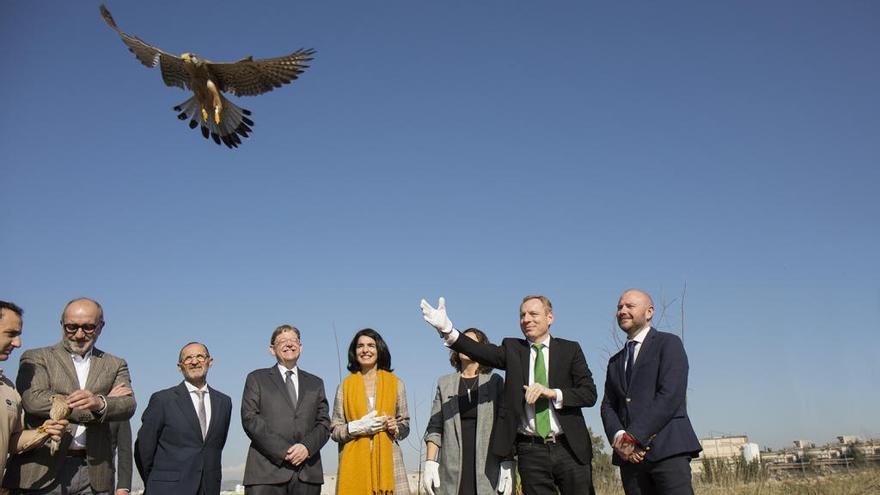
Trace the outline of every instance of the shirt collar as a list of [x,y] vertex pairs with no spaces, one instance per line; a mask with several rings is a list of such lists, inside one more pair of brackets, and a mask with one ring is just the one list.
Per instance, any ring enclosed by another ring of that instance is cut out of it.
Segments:
[[92,356],[92,349],[89,349],[85,354],[81,356],[77,354],[73,353],[70,354],[74,362],[84,362],[89,361],[91,356]]
[[203,391],[208,392],[208,389],[207,382],[204,387],[200,388],[198,388],[187,381],[183,381],[189,393],[191,393],[199,391]]
[[[549,333],[545,335],[545,341],[542,343],[545,348],[549,348],[552,339]],[[533,345],[540,343],[541,342],[534,342],[530,340],[527,339],[527,343],[528,342],[530,347]]]
[[643,343],[646,336],[651,327],[649,324],[637,333],[634,338],[627,340],[627,343],[631,341],[636,341],[640,345]]
[[293,375],[297,377],[298,377],[298,368],[296,365],[291,369],[285,367],[279,363],[278,362],[277,367],[278,369],[282,375],[282,377],[286,377],[287,371],[293,371]]

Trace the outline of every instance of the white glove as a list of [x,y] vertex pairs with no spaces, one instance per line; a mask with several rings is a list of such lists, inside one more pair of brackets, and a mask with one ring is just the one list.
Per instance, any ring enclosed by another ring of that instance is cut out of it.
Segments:
[[348,422],[348,433],[354,436],[372,434],[378,431],[381,431],[384,426],[384,416],[377,416],[377,411],[372,411],[360,419]]
[[512,461],[504,461],[500,463],[499,476],[497,486],[497,492],[506,495],[511,495],[513,487],[513,481],[512,477],[513,463]]
[[425,299],[421,299],[421,307],[425,321],[443,334],[448,334],[453,329],[453,325],[447,316],[444,297],[440,297],[439,300],[438,306],[435,310]]
[[425,464],[423,480],[423,486],[428,495],[434,495],[434,490],[439,487],[440,483],[439,470],[439,463],[436,461],[427,460]]

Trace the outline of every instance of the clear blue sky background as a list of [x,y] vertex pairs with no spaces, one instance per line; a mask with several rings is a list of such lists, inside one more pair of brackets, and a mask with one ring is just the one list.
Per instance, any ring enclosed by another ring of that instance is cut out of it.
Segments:
[[[686,281],[685,340],[690,359],[689,410],[698,434],[745,433],[762,446],[782,447],[801,437],[824,443],[840,433],[880,437],[876,341],[880,311],[879,203],[880,162],[880,6],[873,1],[665,2],[661,4],[478,2],[113,2],[108,5],[122,29],[173,53],[192,52],[216,61],[279,56],[301,47],[317,48],[316,60],[299,81],[262,96],[236,100],[254,112],[255,134],[236,151],[216,146],[175,119],[171,107],[189,97],[181,89],[164,87],[159,70],[143,68],[101,18],[95,2],[3,2],[0,8],[2,195],[0,295],[26,308],[24,347],[50,346],[61,337],[57,318],[66,300],[85,294],[104,303],[108,322],[98,346],[129,361],[139,404],[134,429],[151,393],[181,380],[174,363],[182,343],[204,340],[216,358],[209,382],[233,397],[236,410],[224,459],[230,477],[245,460],[247,442],[237,415],[244,376],[272,363],[266,343],[274,326],[287,321],[303,329],[302,368],[324,377],[330,396],[339,382],[334,327],[344,350],[356,329],[371,326],[387,337],[395,370],[407,385],[414,417],[406,460],[412,469],[437,376],[449,372],[446,350],[418,313],[419,298],[445,295],[456,326],[483,327],[494,341],[518,333],[517,306],[523,294],[545,293],[557,309],[553,334],[580,341],[601,390],[608,355],[615,351],[613,313],[619,292],[634,285],[672,302]],[[323,451],[327,471],[337,468],[333,441]],[[584,411],[590,427],[601,429],[597,407]],[[680,327],[677,300],[664,328]],[[17,373],[18,352],[4,365],[9,376]]]

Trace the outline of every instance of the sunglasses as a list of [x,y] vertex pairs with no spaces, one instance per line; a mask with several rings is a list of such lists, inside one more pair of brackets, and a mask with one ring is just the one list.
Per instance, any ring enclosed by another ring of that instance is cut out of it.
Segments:
[[95,333],[99,326],[95,324],[82,324],[68,323],[63,325],[65,332],[72,335],[77,333],[77,331],[81,329],[86,335],[90,335]]

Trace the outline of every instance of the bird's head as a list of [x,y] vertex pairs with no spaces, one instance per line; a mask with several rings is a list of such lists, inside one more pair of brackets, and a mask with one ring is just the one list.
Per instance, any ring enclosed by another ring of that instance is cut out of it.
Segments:
[[190,63],[196,65],[201,65],[202,61],[194,54],[188,53],[182,53],[181,57],[185,62]]

